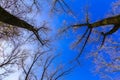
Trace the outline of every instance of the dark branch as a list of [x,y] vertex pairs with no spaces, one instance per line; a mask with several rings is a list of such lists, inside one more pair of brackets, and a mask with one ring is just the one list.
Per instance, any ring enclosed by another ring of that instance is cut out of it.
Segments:
[[35,28],[33,28],[35,27],[31,25],[26,22],[27,21],[22,20],[15,16],[11,14],[4,9],[0,6],[0,21],[4,23],[12,25],[17,27],[26,29],[33,32],[38,40],[39,40],[42,45],[44,45],[44,44],[38,33],[37,29]]
[[82,54],[85,47],[88,41],[92,31],[92,29],[91,27],[89,31],[86,39],[80,52],[76,59],[78,59],[81,55]]

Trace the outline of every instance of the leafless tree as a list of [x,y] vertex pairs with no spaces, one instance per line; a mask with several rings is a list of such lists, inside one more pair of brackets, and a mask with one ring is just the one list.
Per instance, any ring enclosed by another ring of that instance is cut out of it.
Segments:
[[[36,37],[38,40],[42,45],[46,44],[46,41],[49,41],[47,40],[43,40],[42,36],[39,31],[44,30],[42,29],[47,30],[47,29],[44,24],[42,27],[36,27],[32,24],[28,23],[28,21],[27,20],[23,20],[23,18],[20,18],[21,13],[28,13],[32,14],[32,12],[35,8],[36,12],[38,10],[40,10],[40,5],[38,0],[30,0],[31,3],[29,4],[25,3],[25,0],[9,0],[7,1],[1,0],[1,4],[0,11],[1,15],[0,16],[0,20],[2,23],[1,27],[2,26],[3,28],[1,29],[1,36],[2,38],[4,34],[5,35],[8,37],[12,35],[13,36],[14,34],[19,35],[19,32],[16,32],[17,28],[22,28],[32,32]],[[66,25],[68,26],[63,28],[65,29],[61,30],[63,32],[70,29],[75,29],[80,30],[81,27],[85,28],[85,31],[82,31],[82,32],[78,37],[77,39],[72,46],[73,48],[78,46],[81,45],[83,46],[78,48],[80,49],[80,52],[75,59],[76,60],[79,62],[79,58],[83,52],[87,44],[91,41],[94,41],[91,39],[96,38],[93,40],[98,39],[95,41],[99,43],[96,44],[98,50],[102,48],[106,45],[109,44],[105,41],[108,40],[109,40],[108,37],[113,35],[114,34],[118,31],[120,27],[120,22],[119,24],[120,19],[120,15],[119,14],[104,18],[102,20],[98,20],[94,22],[90,22],[90,18],[88,12],[86,15],[86,21],[83,23],[76,23],[76,22],[72,24]],[[25,65],[24,59],[21,60],[22,67],[25,74],[25,79],[28,80],[32,78],[37,79],[38,75],[37,77],[32,70],[34,66],[40,57],[43,52],[38,52],[33,55],[33,59],[32,62],[29,67],[25,67],[24,65]],[[72,10],[69,5],[64,1],[66,0],[54,0],[53,3],[52,7],[52,11],[54,11],[58,12],[58,8],[62,10],[67,14],[74,16],[74,14]],[[61,74],[56,77],[53,76],[58,72],[55,72],[59,70],[59,69],[55,71],[51,77],[50,77],[47,75],[46,77],[48,67],[53,59],[54,58],[48,57],[44,63],[43,67],[43,71],[41,76],[40,79],[43,80],[44,76],[46,78],[48,77],[48,80],[50,79],[51,80],[53,79],[54,80],[58,79],[62,75],[69,71],[70,70],[61,73]],[[8,61],[4,62],[1,66],[7,63],[10,63],[8,62],[12,60],[11,59]],[[102,25],[103,29],[101,30],[95,28],[101,28]],[[6,29],[10,29],[11,29],[11,30],[6,32]],[[103,30],[106,28],[107,28],[107,30]],[[25,9],[22,9],[23,6]],[[12,30],[11,27],[11,26],[9,25],[12,25]],[[29,10],[26,11],[26,8],[27,9]],[[6,26],[6,28],[4,28],[4,26]],[[15,9],[15,10],[12,9],[16,8]],[[4,22],[6,24],[3,24]],[[108,27],[109,25],[110,27],[110,28]],[[32,77],[33,75],[35,77]],[[7,5],[2,5],[5,4]],[[49,0],[51,1],[53,0]],[[112,44],[111,42],[110,44]],[[7,59],[9,59],[8,57]],[[5,30],[2,30],[3,29]],[[31,75],[32,73],[32,76]]]
[[[61,78],[72,71],[70,70],[73,70],[73,67],[65,69],[63,66],[60,66],[63,64],[57,65],[55,68],[53,63],[54,61],[57,56],[52,55],[50,54],[49,56],[45,57],[43,57],[47,54],[48,55],[48,53],[44,52],[38,52],[33,56],[33,60],[31,60],[31,62],[30,66],[27,67],[22,60],[22,68],[25,75],[25,80],[34,80],[32,79],[37,80],[46,80],[44,79],[49,80],[59,80],[59,78]],[[22,74],[21,76],[23,76]]]
[[19,65],[20,60],[24,59],[22,58],[27,58],[28,56],[29,55],[25,52],[28,52],[27,49],[23,48],[25,49],[21,49],[21,47],[25,44],[21,43],[22,44],[18,43],[17,43],[13,40],[7,40],[1,39],[0,45],[1,43],[0,50],[0,56],[1,54],[0,59],[0,78],[1,80],[14,72],[18,69],[19,69],[20,63]]
[[[51,72],[52,66],[54,67],[54,65],[52,65],[53,62],[56,57],[57,56],[53,56],[53,52],[48,55],[49,52],[44,50],[40,45],[40,49],[36,49],[36,52],[33,53],[29,51],[29,48],[25,49],[23,45],[27,45],[29,44],[25,44],[30,40],[31,40],[32,35],[28,36],[28,38],[26,39],[24,34],[22,33],[24,29],[25,29],[31,32],[35,35],[37,39],[40,43],[42,45],[44,45],[49,41],[44,35],[42,35],[42,32],[45,32],[45,34],[48,30],[47,26],[46,28],[46,23],[44,24],[40,27],[34,26],[34,24],[30,24],[28,20],[27,21],[26,16],[30,14],[34,14],[33,11],[36,11],[35,14],[39,11],[40,11],[40,5],[38,1],[36,0],[30,0],[30,1],[29,5],[25,0],[5,0],[7,1],[1,0],[0,3],[0,22],[1,32],[0,36],[3,41],[1,41],[2,43],[6,37],[10,39],[6,39],[6,47],[5,45],[1,46],[9,49],[7,50],[4,48],[2,52],[1,53],[1,60],[0,67],[2,72],[1,75],[1,79],[5,78],[9,75],[13,73],[15,67],[19,68],[18,69],[23,71],[20,77],[18,78],[21,80],[39,80],[37,79],[44,80],[44,79],[51,80],[57,80],[63,76],[69,73],[72,69],[73,68],[68,68],[67,70],[63,69],[65,68],[60,66],[55,67],[55,70]],[[19,37],[23,37],[21,38],[19,40]],[[11,44],[9,47],[8,44],[10,44]],[[44,37],[46,38],[44,39],[43,39]],[[12,49],[11,46],[11,45],[12,45]],[[12,65],[12,69],[11,67]],[[9,42],[10,40],[10,43]],[[30,45],[30,42],[29,43]],[[9,48],[10,47],[10,50]]]
[[[109,80],[119,80],[119,75],[120,71],[119,68],[120,70],[119,60],[120,54],[119,56],[120,51],[120,47],[119,40],[120,42],[119,35],[120,37],[119,32],[119,30],[117,30],[117,31],[109,36],[108,37],[106,40],[106,41],[102,47],[102,48],[99,49],[94,52],[93,50],[92,52],[89,56],[93,58],[93,63],[95,64],[94,71],[96,73],[100,74],[100,76],[102,79]],[[112,15],[119,15],[119,10],[120,0],[117,1],[112,4],[113,11],[112,9]]]
[[[92,47],[90,48],[91,50],[88,55],[89,56],[93,58],[93,62],[95,65],[94,71],[100,74],[103,80],[103,77],[106,80],[119,80],[120,69],[119,60],[120,55],[119,54],[120,48],[119,44],[120,39],[119,38],[120,18],[120,0],[115,1],[117,2],[111,3],[113,6],[111,10],[111,12],[108,17],[104,17],[104,18],[100,20],[96,20],[95,22],[90,22],[90,18],[91,19],[87,11],[86,14],[86,22],[76,22],[72,24],[65,25],[64,24],[62,29],[60,29],[60,33],[64,33],[64,32],[73,30],[81,32],[82,33],[79,33],[77,37],[75,33],[75,36],[78,38],[73,42],[72,46],[73,50],[75,48],[79,49],[79,53],[74,60],[79,62],[79,59],[82,53],[84,53],[84,51],[87,46],[88,49],[87,45]],[[66,0],[55,0],[53,8],[57,13],[56,7],[55,7],[56,5],[58,10],[58,7],[62,9],[66,14],[71,11],[72,13],[71,7],[64,1]],[[73,32],[72,34],[74,34]]]
[[53,63],[58,56],[54,56],[54,55],[51,50],[47,50],[47,51],[42,50],[42,48],[37,49],[33,52],[29,51],[29,48],[25,48],[25,46],[27,42],[23,41],[23,43],[17,43],[13,41],[14,42],[10,41],[12,42],[5,41],[5,42],[2,41],[0,49],[1,56],[0,54],[0,79],[4,80],[4,78],[9,78],[9,75],[13,74],[13,73],[17,71],[19,72],[15,74],[20,74],[19,77],[20,80],[40,80],[38,79],[43,80],[45,79],[50,80],[57,80],[70,72],[74,68],[65,68],[61,65],[63,64],[57,65],[56,65]]
[[[105,18],[101,19],[103,20],[98,20],[95,22],[90,22],[90,18],[88,12],[86,14],[86,22],[84,23],[78,23],[76,22],[72,24],[65,25],[63,29],[60,30],[60,34],[62,31],[62,33],[67,31],[71,29],[75,30],[74,29],[77,31],[78,30],[82,30],[79,28],[85,28],[84,32],[83,30],[82,32],[77,38],[77,39],[72,46],[74,48],[79,46],[77,45],[82,45],[82,47],[79,47],[80,51],[75,60],[78,60],[81,55],[87,44],[88,43],[92,40],[91,39],[95,38],[94,40],[96,39],[97,40],[99,44],[95,45],[99,48],[98,49],[102,47],[104,44],[104,43],[108,43],[106,42],[105,42],[107,37],[111,35],[112,35],[118,31],[120,27],[120,22],[119,24],[120,19],[120,15],[119,14],[115,15]],[[71,10],[69,5],[66,5],[68,4],[64,1],[66,0],[55,0],[55,4],[53,5],[60,5],[60,7],[63,8],[61,9],[65,11],[66,8],[67,10],[72,12],[72,10]],[[98,30],[98,28],[100,28],[103,27],[102,30]],[[108,29],[110,30],[106,30],[106,28]],[[110,27],[107,26],[112,26]],[[68,27],[65,27],[66,26]],[[113,29],[110,29],[111,28]]]

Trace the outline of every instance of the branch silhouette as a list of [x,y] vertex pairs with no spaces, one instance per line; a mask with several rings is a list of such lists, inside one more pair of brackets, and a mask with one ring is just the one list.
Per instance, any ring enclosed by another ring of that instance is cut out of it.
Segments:
[[[73,25],[72,25],[67,29],[72,28],[80,28],[86,26],[87,26],[87,30],[85,32],[79,39],[75,44],[74,47],[78,45],[80,43],[82,42],[80,41],[84,41],[84,43],[80,51],[80,52],[75,59],[78,61],[78,59],[83,52],[84,49],[87,44],[88,41],[91,33],[92,33],[92,29],[98,27],[104,26],[107,27],[107,25],[113,25],[113,28],[107,32],[101,32],[99,33],[103,36],[100,46],[100,48],[104,45],[106,37],[109,35],[111,35],[117,31],[118,31],[118,30],[120,27],[120,15],[115,15],[117,16],[114,16],[102,19],[103,20],[99,20],[95,22],[91,23],[87,21],[88,19],[86,21],[86,23],[78,24],[80,23]],[[91,31],[88,31],[89,30]]]
[[38,33],[38,29],[37,29],[33,26],[26,22],[27,21],[22,20],[15,16],[6,11],[5,9],[0,6],[0,21],[4,23],[12,25],[17,27],[26,29],[33,32],[33,33],[41,44],[44,45],[44,44]]

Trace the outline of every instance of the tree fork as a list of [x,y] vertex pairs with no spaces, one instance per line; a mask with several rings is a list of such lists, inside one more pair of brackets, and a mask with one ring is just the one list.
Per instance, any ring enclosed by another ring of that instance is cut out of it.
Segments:
[[26,29],[33,32],[36,37],[40,42],[43,46],[44,44],[38,33],[38,31],[35,27],[34,29],[34,26],[31,25],[25,21],[20,19],[17,17],[13,15],[8,12],[3,8],[0,6],[0,21],[4,23],[12,25],[17,27]]

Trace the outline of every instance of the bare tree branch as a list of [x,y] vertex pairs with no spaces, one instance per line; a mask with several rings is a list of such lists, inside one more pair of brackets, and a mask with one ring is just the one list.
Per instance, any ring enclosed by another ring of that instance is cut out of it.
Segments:
[[33,26],[29,24],[25,21],[18,18],[13,15],[12,15],[5,10],[1,7],[0,8],[0,20],[1,22],[9,24],[17,27],[24,28],[28,30],[33,32],[42,45],[44,45],[44,44],[38,33],[38,30]]

